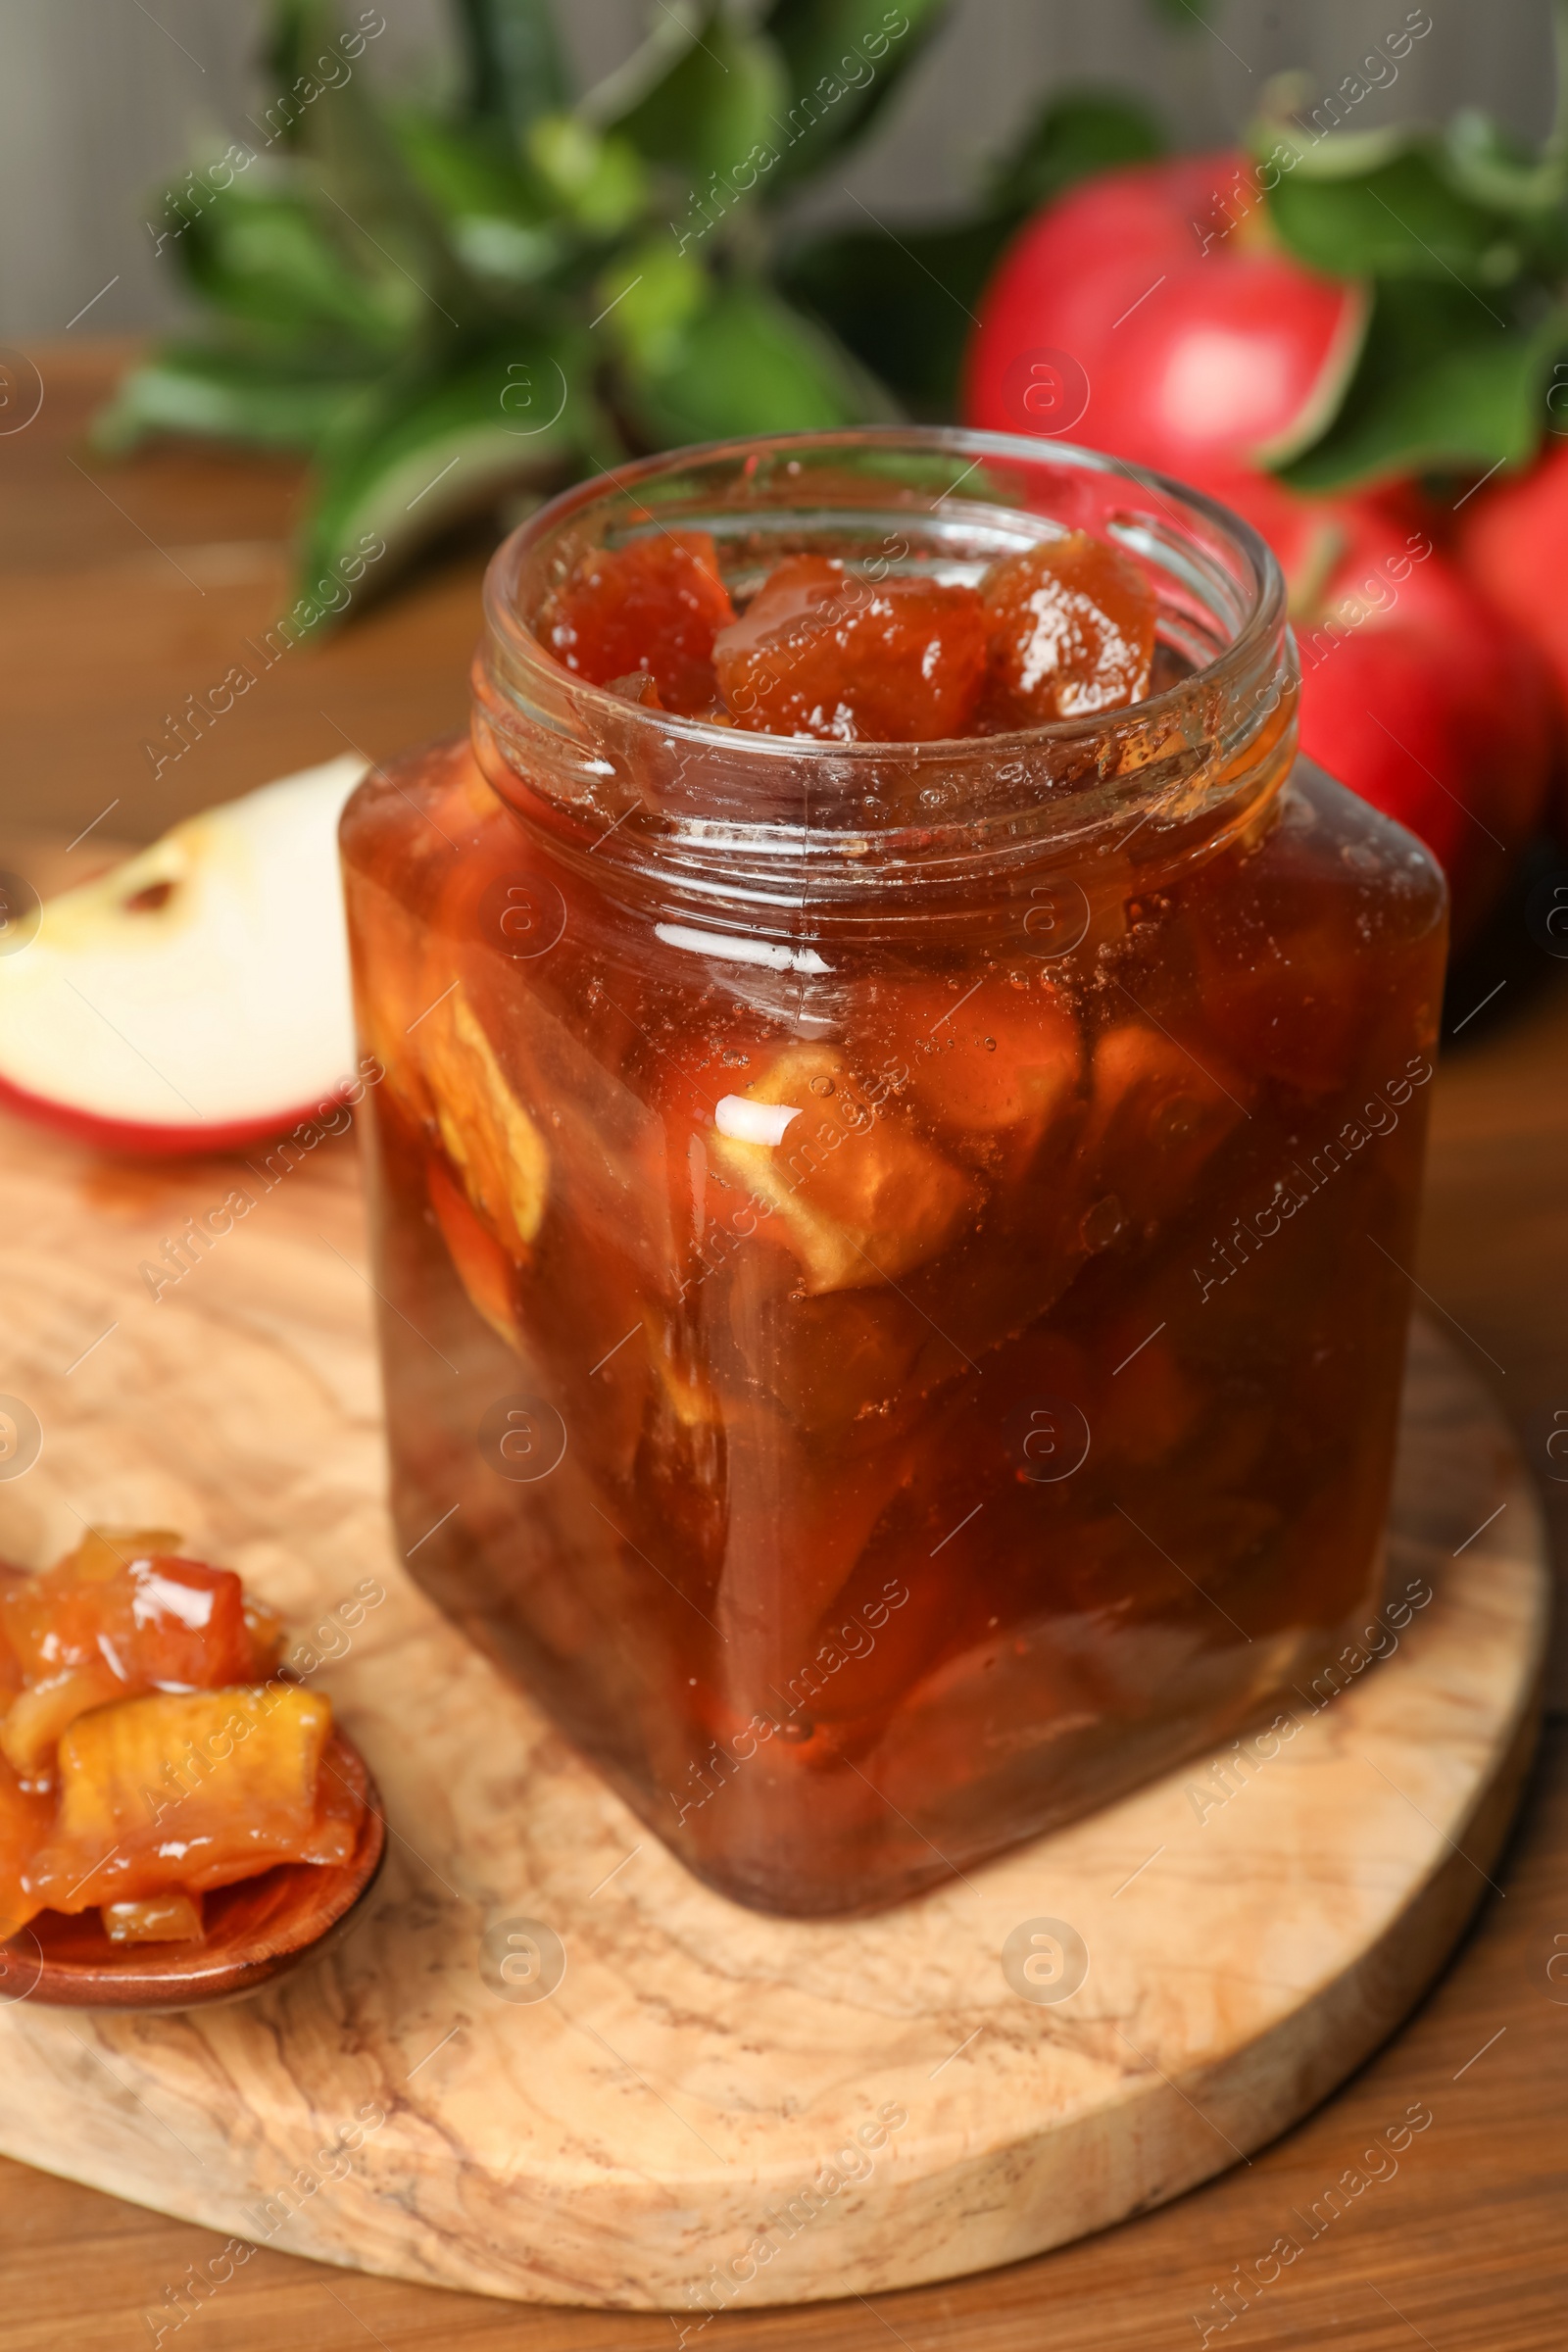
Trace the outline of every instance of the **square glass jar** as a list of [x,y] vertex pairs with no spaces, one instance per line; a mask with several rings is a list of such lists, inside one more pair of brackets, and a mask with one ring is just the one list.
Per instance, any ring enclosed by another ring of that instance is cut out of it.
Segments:
[[[1400,1384],[1412,1239],[1446,938],[1443,877],[1415,840],[1295,758],[1296,666],[1277,565],[1248,526],[1181,486],[1060,445],[900,427],[761,441],[667,456],[569,491],[512,535],[490,566],[471,732],[368,776],[344,813],[342,841],[360,1024],[386,1076],[370,1093],[371,1198],[395,1517],[417,1581],[548,1712],[694,1872],[742,1903],[800,1916],[875,1909],[1101,1803],[1275,1708],[1375,1605]],[[670,716],[569,675],[532,633],[544,600],[587,551],[670,527],[711,531],[737,605],[789,553],[843,559],[849,594],[891,574],[975,581],[991,561],[1071,528],[1099,533],[1146,565],[1161,614],[1152,693],[1131,708],[1008,735],[921,744],[818,742]]]

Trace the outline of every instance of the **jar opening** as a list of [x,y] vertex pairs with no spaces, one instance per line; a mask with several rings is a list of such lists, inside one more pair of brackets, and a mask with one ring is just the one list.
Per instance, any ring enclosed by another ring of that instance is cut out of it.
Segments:
[[[474,736],[479,760],[499,793],[562,854],[588,856],[628,879],[652,864],[719,899],[785,906],[893,887],[948,891],[998,865],[1073,864],[1124,845],[1139,862],[1172,863],[1210,844],[1277,786],[1291,763],[1298,676],[1278,564],[1255,532],[1215,503],[1167,479],[1071,446],[952,428],[900,427],[788,436],[676,452],[574,487],[527,521],[499,549],[486,578],[486,636],[476,660]],[[1156,587],[1163,683],[1141,703],[1012,733],[914,743],[840,742],[754,733],[634,705],[564,670],[530,627],[548,595],[591,549],[676,527],[711,532],[732,590],[743,599],[785,554],[830,552],[863,577],[907,573],[973,581],[997,556],[1082,529],[1134,555]]]

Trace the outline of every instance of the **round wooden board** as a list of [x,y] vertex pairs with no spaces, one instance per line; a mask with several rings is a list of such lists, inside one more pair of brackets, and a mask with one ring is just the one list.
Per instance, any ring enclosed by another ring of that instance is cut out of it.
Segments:
[[[353,1144],[327,1146],[284,1175],[262,1160],[127,1169],[0,1121],[1,1388],[37,1414],[43,1450],[25,1474],[0,1479],[0,1553],[38,1563],[69,1545],[85,1520],[170,1525],[246,1577],[338,1658],[319,1677],[382,1786],[393,1835],[390,1864],[359,1925],[321,1964],[234,2006],[173,2017],[51,2012],[22,1997],[0,2006],[0,2150],[161,2210],[328,2261],[528,2300],[672,2308],[689,2343],[710,2311],[884,2289],[1019,2259],[1174,2196],[1280,2132],[1339,2082],[1410,2009],[1488,1886],[1533,1740],[1547,1593],[1537,1506],[1498,1420],[1447,1346],[1417,1331],[1390,1540],[1391,1592],[1430,1590],[1386,1656],[1324,1704],[1303,1693],[1290,1735],[1218,1777],[1205,1759],[901,1911],[854,1924],[791,1924],[741,1912],[697,1884],[409,1585],[391,1550]],[[138,1266],[240,1182],[257,1205],[155,1302]],[[560,1938],[565,1974],[540,2000],[508,1945],[534,1921]],[[1074,1991],[1053,1974],[1057,1944],[1088,1966]],[[351,1621],[363,1580],[384,1594]]]

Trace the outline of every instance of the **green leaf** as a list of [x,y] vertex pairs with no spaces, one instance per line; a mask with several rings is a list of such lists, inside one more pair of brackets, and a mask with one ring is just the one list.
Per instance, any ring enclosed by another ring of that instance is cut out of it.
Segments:
[[477,280],[492,283],[497,293],[532,286],[559,270],[574,246],[570,222],[562,219],[560,206],[539,172],[524,167],[511,138],[489,122],[458,126],[418,109],[403,108],[389,117],[403,157],[427,198],[439,212],[445,233],[464,268]]
[[1568,147],[1549,142],[1535,158],[1475,110],[1461,110],[1449,127],[1445,146],[1445,169],[1458,191],[1498,217],[1499,230],[1520,242],[1532,271],[1559,282],[1568,272]]
[[524,172],[515,144],[506,133],[489,123],[460,125],[421,107],[404,105],[387,108],[387,120],[402,158],[427,197],[447,220],[467,216],[493,216],[537,221],[547,212],[546,193]]
[[713,298],[713,284],[700,262],[662,238],[627,252],[602,278],[594,298],[598,314],[593,324],[607,323],[608,336],[633,373],[653,381],[680,364],[685,338],[697,318]]
[[263,59],[281,105],[275,109],[277,126],[275,134],[292,146],[299,136],[304,111],[288,100],[299,81],[309,74],[312,55],[318,55],[338,29],[335,13],[328,0],[273,0],[263,47]]
[[1336,418],[1311,449],[1277,470],[1290,485],[1307,492],[1339,491],[1427,471],[1518,466],[1534,454],[1547,420],[1544,395],[1552,361],[1568,344],[1568,313],[1556,310],[1529,332],[1497,322],[1463,289],[1409,280],[1379,286],[1362,355]]
[[468,109],[474,117],[502,122],[518,133],[541,115],[561,110],[569,102],[569,87],[551,0],[458,0],[458,15],[463,33],[468,72]]
[[613,128],[647,160],[688,179],[695,194],[712,175],[727,179],[777,140],[774,121],[786,101],[783,70],[772,44],[741,29],[719,6],[670,10],[686,39],[673,60],[626,111],[602,127]]
[[760,23],[782,59],[787,87],[771,136],[778,163],[765,184],[770,195],[822,167],[827,158],[865,131],[950,14],[950,0],[905,0],[904,6],[888,6],[885,0],[773,0]]
[[826,429],[854,422],[889,418],[897,413],[887,394],[833,338],[797,313],[760,282],[740,281],[713,288],[707,305],[669,343],[656,364],[633,344],[622,344],[622,371],[628,408],[654,446],[794,430]]
[[1082,89],[1051,97],[1010,150],[994,167],[985,187],[985,210],[1017,220],[1052,201],[1076,181],[1097,172],[1159,158],[1168,145],[1155,116],[1139,102],[1116,91]]
[[[1277,172],[1331,178],[1359,177],[1411,150],[1431,146],[1431,129],[1406,123],[1344,129],[1350,104],[1357,102],[1354,83],[1314,101],[1315,83],[1305,72],[1294,70],[1274,74],[1264,86],[1259,112],[1247,133],[1248,146],[1258,159],[1272,164]],[[1367,96],[1369,85],[1360,84],[1360,98]]]
[[402,368],[355,404],[321,451],[317,488],[300,554],[300,577],[306,593],[369,539],[382,540],[387,553],[375,561],[374,585],[378,591],[421,544],[457,517],[485,510],[510,486],[549,478],[573,460],[617,456],[593,394],[589,357],[580,339],[519,329],[473,352],[450,373]]
[[122,455],[152,434],[172,433],[282,450],[313,451],[366,388],[363,380],[266,364],[253,352],[237,352],[196,345],[170,344],[123,377],[111,403],[95,417],[91,434],[95,449]]
[[1455,114],[1446,136],[1446,158],[1449,176],[1462,193],[1486,208],[1532,218],[1562,203],[1568,192],[1568,156],[1558,152],[1538,158],[1479,110],[1464,107]]
[[411,301],[407,338],[410,343],[437,343],[454,324],[472,324],[475,313],[483,316],[433,203],[401,149],[393,119],[384,111],[365,74],[359,74],[312,102],[302,120],[294,166],[295,185],[318,210],[338,246],[366,277],[388,284],[397,277]]
[[275,341],[303,346],[322,341],[347,344],[391,355],[413,322],[418,295],[406,278],[380,265],[369,270],[350,263],[322,206],[305,196],[239,180],[177,232],[176,252],[191,287],[214,307]]
[[634,146],[625,136],[600,133],[578,115],[559,115],[540,119],[528,136],[528,155],[549,195],[574,224],[594,239],[614,236],[636,219],[647,201],[647,175]]
[[1433,145],[1414,146],[1351,177],[1299,168],[1281,177],[1268,198],[1269,220],[1287,247],[1310,267],[1337,276],[1424,279],[1458,278],[1463,282],[1496,287],[1517,275],[1522,256],[1494,214],[1448,184]]
[[1557,83],[1551,124],[1540,151],[1535,155],[1478,109],[1461,106],[1449,125],[1446,143],[1446,163],[1456,185],[1479,202],[1538,224],[1553,214],[1559,236],[1562,229],[1562,210],[1568,198],[1568,0],[1557,0],[1552,10]]
[[788,259],[781,273],[784,290],[829,327],[866,368],[885,381],[914,415],[939,418],[952,414],[956,399],[962,357],[982,289],[1014,226],[1010,217],[999,216],[962,227],[903,230],[898,240],[875,230],[842,232],[813,240]]

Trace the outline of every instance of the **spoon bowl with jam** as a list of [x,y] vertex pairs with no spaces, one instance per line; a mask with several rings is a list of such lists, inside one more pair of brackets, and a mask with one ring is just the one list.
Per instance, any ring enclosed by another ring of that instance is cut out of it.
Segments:
[[230,1571],[183,1557],[168,1530],[95,1530],[49,1571],[0,1570],[0,1997],[65,2005],[175,2009],[245,1994],[325,1950],[366,1898],[384,1859],[385,1819],[366,1763],[333,1722],[330,1700],[277,1670],[284,1629]]

